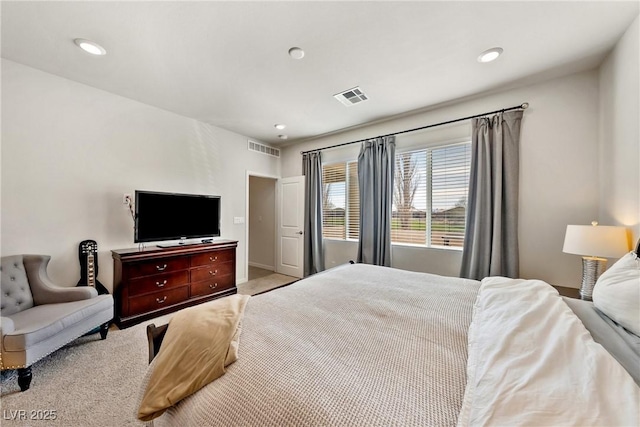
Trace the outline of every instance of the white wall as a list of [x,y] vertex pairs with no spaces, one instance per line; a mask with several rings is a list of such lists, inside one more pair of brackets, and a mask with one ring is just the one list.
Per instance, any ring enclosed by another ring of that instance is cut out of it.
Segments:
[[640,238],[640,81],[640,24],[637,18],[625,33],[612,52],[603,63],[600,69],[600,215],[601,223],[630,227],[631,243]]
[[248,220],[249,228],[249,264],[258,267],[271,269],[275,269],[276,227],[276,179],[253,176],[249,176],[249,216]]
[[246,170],[279,176],[279,163],[275,158],[248,151],[246,137],[191,119],[80,84],[9,61],[2,59],[2,157],[1,186],[2,225],[1,254],[39,253],[52,255],[49,272],[54,280],[64,285],[75,285],[79,278],[78,243],[86,239],[97,240],[99,248],[99,279],[107,288],[112,289],[113,264],[110,250],[133,247],[133,222],[122,202],[123,194],[139,189],[176,192],[214,194],[222,196],[221,237],[240,241],[237,253],[237,281],[245,281],[246,251],[245,224],[234,224],[233,216],[244,217],[246,210]]
[[[519,217],[521,276],[527,278],[540,278],[554,284],[574,287],[578,287],[581,279],[581,262],[579,256],[563,254],[562,249],[566,224],[588,224],[599,215],[598,80],[597,69],[524,87],[491,94],[424,112],[320,138],[288,147],[282,151],[282,177],[301,174],[300,151],[390,133],[529,102],[531,107],[525,111],[522,125]],[[461,259],[460,251],[393,246],[393,266],[413,270],[458,276]],[[355,256],[354,242],[327,242],[326,247],[327,266],[344,262]],[[339,157],[336,149],[322,153],[328,157]],[[447,129],[438,131],[445,140],[451,137]],[[413,141],[402,142],[398,139],[398,150]],[[350,147],[351,154],[355,159],[356,148]],[[470,126],[467,121],[465,133],[470,134]]]

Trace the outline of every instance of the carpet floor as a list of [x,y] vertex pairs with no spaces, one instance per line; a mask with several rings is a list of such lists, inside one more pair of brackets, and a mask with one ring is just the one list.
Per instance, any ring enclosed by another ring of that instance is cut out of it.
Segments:
[[255,295],[290,284],[298,280],[298,278],[293,277],[277,273],[273,273],[266,276],[257,278],[238,285],[237,284],[238,293],[248,295]]
[[[32,365],[33,378],[30,389],[25,392],[19,390],[16,371],[4,371],[1,380],[0,404],[2,411],[1,426],[47,425],[52,426],[114,427],[136,425],[142,425],[136,417],[140,386],[148,365],[148,348],[145,327],[151,322],[157,325],[166,324],[172,315],[166,315],[123,330],[112,327],[106,340],[100,340],[99,334],[82,337]],[[275,273],[238,285],[238,292],[247,295],[256,295],[295,282],[296,278]],[[37,418],[49,415],[46,421]]]

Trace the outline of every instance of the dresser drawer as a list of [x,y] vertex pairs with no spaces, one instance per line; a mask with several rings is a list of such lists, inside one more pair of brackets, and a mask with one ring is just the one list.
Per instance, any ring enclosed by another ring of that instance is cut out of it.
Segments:
[[227,262],[235,259],[235,248],[233,249],[229,249],[212,251],[199,254],[195,254],[191,256],[191,267]]
[[184,286],[176,288],[169,289],[141,296],[129,298],[129,315],[144,313],[167,307],[186,300],[189,298],[189,286]]
[[154,260],[139,262],[130,264],[127,268],[127,275],[129,279],[147,276],[160,273],[165,273],[180,270],[188,269],[189,265],[189,256],[181,256],[183,257],[163,258],[159,258]]
[[227,275],[233,273],[234,263],[230,262],[225,263],[208,265],[191,269],[191,282],[197,282],[203,280],[212,279],[216,277]]
[[217,293],[235,287],[235,279],[233,275],[225,275],[217,278],[193,283],[191,285],[191,297],[206,295]]
[[189,283],[189,272],[186,270],[179,271],[143,277],[131,281],[129,285],[129,295],[134,296],[154,292],[186,285]]

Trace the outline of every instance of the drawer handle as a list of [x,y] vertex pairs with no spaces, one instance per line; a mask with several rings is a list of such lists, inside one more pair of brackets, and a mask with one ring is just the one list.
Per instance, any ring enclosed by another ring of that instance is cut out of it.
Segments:
[[209,274],[212,275],[216,275],[218,271],[217,269],[214,271],[209,271]]
[[216,284],[211,284],[209,285],[210,289],[215,289],[218,285],[218,283],[214,283]]
[[158,271],[162,271],[166,269],[167,268],[167,264],[162,265],[164,266],[156,266],[156,267]]
[[211,257],[209,257],[210,261],[215,261],[219,258],[217,256],[213,257],[209,256]]
[[163,287],[167,284],[167,280],[165,279],[162,283],[158,282],[156,282],[156,285],[161,288],[162,287]]
[[159,303],[160,304],[165,302],[167,298],[167,296],[164,296],[162,299],[156,298],[157,303]]

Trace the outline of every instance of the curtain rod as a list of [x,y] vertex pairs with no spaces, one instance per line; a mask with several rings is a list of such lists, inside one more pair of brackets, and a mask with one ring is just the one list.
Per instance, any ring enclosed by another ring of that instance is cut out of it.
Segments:
[[520,105],[498,110],[493,111],[447,121],[411,129],[379,136],[372,138],[367,138],[349,142],[343,143],[321,148],[304,151],[299,152],[303,154],[330,149],[347,145],[358,143],[377,138],[381,138],[398,135],[425,129],[467,120],[492,114],[514,110],[519,109],[523,110],[529,108],[529,103],[525,102]]

